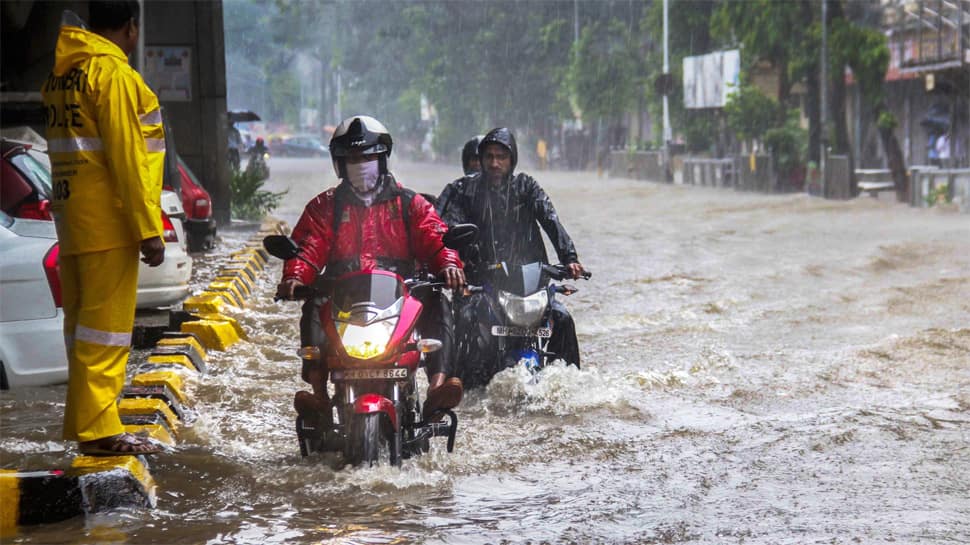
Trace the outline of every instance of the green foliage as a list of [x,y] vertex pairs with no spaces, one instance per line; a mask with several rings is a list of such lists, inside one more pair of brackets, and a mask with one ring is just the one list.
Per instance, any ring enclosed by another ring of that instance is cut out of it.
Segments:
[[[717,48],[709,29],[711,17],[718,2],[706,0],[698,0],[687,2],[673,2],[669,10],[669,66],[675,82],[673,93],[667,96],[672,126],[684,134],[688,149],[695,151],[710,149],[716,136],[716,124],[709,120],[711,114],[684,108],[682,87],[683,75],[683,57],[708,53]],[[644,52],[646,74],[642,81],[650,83],[662,72],[663,65],[662,26],[662,1],[651,2],[642,22],[643,33],[651,40],[641,46]],[[662,119],[662,95],[656,94],[652,85],[643,85],[644,93],[648,101],[648,109],[652,118],[658,121]],[[662,144],[662,123],[653,123],[657,146]]]
[[888,111],[883,110],[879,113],[877,121],[877,128],[885,130],[891,130],[895,129],[898,125],[898,121],[895,115]]
[[841,67],[847,65],[851,67],[854,76],[857,80],[864,100],[871,104],[879,104],[883,98],[883,83],[888,69],[890,56],[886,36],[877,30],[860,27],[847,20],[842,19],[832,22],[832,56],[833,70],[837,69],[841,73]]
[[777,102],[764,94],[758,88],[748,84],[742,84],[737,91],[730,95],[724,109],[728,127],[736,134],[739,139],[748,141],[761,139],[769,129],[776,126],[776,121],[779,116],[779,106]]
[[267,191],[261,189],[265,181],[254,171],[245,170],[233,172],[230,182],[232,216],[238,219],[251,220],[260,220],[278,207],[282,198],[288,191],[275,193]]
[[711,151],[716,142],[716,139],[719,131],[717,118],[713,111],[707,110],[687,110],[685,114],[682,127],[688,151],[695,152],[704,152]]
[[782,126],[770,128],[765,132],[763,140],[766,146],[771,152],[779,172],[786,173],[801,165],[806,159],[808,150],[807,131],[801,127],[798,109],[788,109],[786,120]]
[[584,28],[579,41],[573,51],[568,80],[580,110],[590,118],[601,117],[614,120],[635,107],[639,91],[643,84],[644,67],[635,47],[634,38],[628,25],[616,19],[608,21],[595,23]]
[[948,184],[944,184],[938,185],[932,188],[924,198],[924,200],[929,208],[937,204],[952,202],[949,197]]

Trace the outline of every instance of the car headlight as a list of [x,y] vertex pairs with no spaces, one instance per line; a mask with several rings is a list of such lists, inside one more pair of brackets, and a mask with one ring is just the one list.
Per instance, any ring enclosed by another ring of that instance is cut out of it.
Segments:
[[369,359],[379,356],[384,353],[393,333],[395,325],[395,320],[382,320],[363,326],[346,323],[338,323],[337,327],[344,349],[349,356],[360,359]]
[[537,324],[543,316],[548,304],[548,292],[544,289],[536,293],[526,297],[521,297],[505,291],[498,290],[498,301],[507,318],[516,325],[524,327],[531,327]]

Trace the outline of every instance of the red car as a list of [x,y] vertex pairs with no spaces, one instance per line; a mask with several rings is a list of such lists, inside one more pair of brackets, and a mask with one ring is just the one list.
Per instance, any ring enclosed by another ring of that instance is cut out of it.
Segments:
[[0,201],[3,211],[13,217],[29,219],[52,220],[49,210],[51,191],[49,171],[49,164],[44,154],[31,149],[31,144],[4,139],[0,145],[2,176],[3,182],[0,186]]
[[[186,217],[184,224],[187,237],[187,245],[190,252],[198,252],[212,249],[215,243],[216,223],[212,215],[211,197],[188,166],[181,157],[177,157],[177,164],[179,176],[179,187],[176,191],[180,194]],[[165,189],[173,189],[167,183]]]

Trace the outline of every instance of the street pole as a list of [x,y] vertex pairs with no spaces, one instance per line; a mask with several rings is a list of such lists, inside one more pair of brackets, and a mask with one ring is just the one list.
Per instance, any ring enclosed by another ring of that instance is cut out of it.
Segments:
[[574,0],[573,3],[574,33],[574,44],[578,43],[579,39],[579,28],[578,5],[578,0]]
[[828,83],[827,66],[827,6],[828,0],[822,0],[822,17],[821,56],[820,63],[821,67],[820,90],[820,156],[821,193],[823,198],[826,198],[827,182],[827,132],[826,128],[828,115],[827,106]]
[[[669,146],[672,139],[672,133],[670,124],[668,94],[665,92],[662,97],[663,103],[663,162],[665,181],[673,182],[672,172],[670,168],[670,151]],[[668,25],[669,21],[669,0],[663,0],[663,72],[665,75],[670,73],[669,62],[669,49],[668,45],[669,39]]]

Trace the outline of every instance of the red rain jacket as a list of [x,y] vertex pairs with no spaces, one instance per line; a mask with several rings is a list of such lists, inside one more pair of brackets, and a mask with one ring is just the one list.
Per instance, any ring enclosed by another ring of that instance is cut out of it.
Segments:
[[[384,188],[371,206],[365,207],[344,182],[322,193],[308,203],[290,237],[303,249],[302,257],[322,268],[327,267],[326,276],[336,276],[350,271],[380,269],[391,270],[405,277],[412,273],[416,262],[426,264],[434,274],[449,266],[464,267],[455,250],[443,248],[442,237],[448,228],[424,197],[404,188],[389,176]],[[284,264],[283,279],[297,279],[309,286],[317,274],[309,265],[297,259],[289,259]],[[342,209],[336,238],[334,234],[334,206],[339,192]],[[407,226],[401,208],[407,194],[411,195]]]

